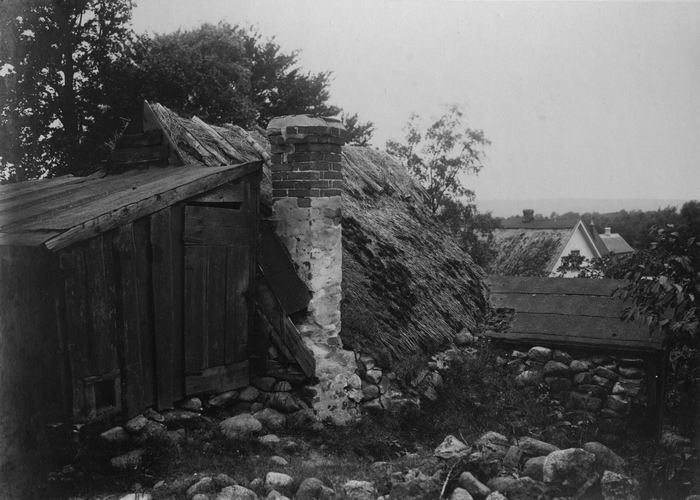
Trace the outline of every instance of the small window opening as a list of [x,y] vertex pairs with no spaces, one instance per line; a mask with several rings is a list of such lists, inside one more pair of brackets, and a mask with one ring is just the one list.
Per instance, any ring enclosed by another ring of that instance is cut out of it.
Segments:
[[95,408],[98,413],[102,410],[111,409],[117,407],[117,398],[115,384],[115,380],[104,380],[95,383],[93,387],[95,398]]

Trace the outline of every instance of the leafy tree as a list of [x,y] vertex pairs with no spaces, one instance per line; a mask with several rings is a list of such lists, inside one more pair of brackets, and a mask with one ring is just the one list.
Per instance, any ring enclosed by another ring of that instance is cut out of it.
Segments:
[[348,145],[349,144],[360,146],[366,146],[370,143],[374,130],[374,123],[370,121],[368,122],[360,123],[358,114],[341,113],[341,120],[346,129]]
[[462,247],[479,265],[486,266],[495,257],[492,230],[500,224],[489,214],[479,214],[473,202],[475,193],[464,185],[463,175],[478,173],[483,166],[484,148],[491,143],[480,130],[470,128],[464,124],[464,116],[457,105],[448,106],[444,114],[422,131],[419,115],[413,114],[405,128],[406,134],[405,142],[387,141],[387,150],[404,164],[426,190],[428,207],[434,216],[443,222],[459,240]]
[[116,125],[111,103],[115,88],[107,82],[131,63],[130,49],[133,36],[129,24],[133,3],[129,0],[106,2],[95,0],[32,0],[22,3],[11,2],[3,9],[2,26],[13,40],[12,49],[2,56],[2,66],[12,68],[7,84],[1,120],[10,153],[2,165],[6,179],[15,180],[80,170],[78,165],[96,161],[88,130],[96,137],[99,131],[113,130]]
[[329,94],[330,72],[304,73],[297,66],[299,52],[283,53],[274,39],[265,39],[257,32],[222,22],[216,25],[205,24],[194,30],[179,30],[173,33],[160,35],[146,42],[142,61],[143,73],[149,77],[143,80],[143,94],[186,115],[195,115],[214,124],[232,123],[245,127],[257,124],[264,128],[272,117],[287,114],[304,114],[337,115],[340,109],[327,104]]
[[479,213],[474,204],[467,204],[454,200],[446,200],[444,205],[438,217],[457,237],[461,247],[468,253],[476,263],[485,268],[489,265],[496,255],[496,251],[492,231],[500,226],[499,220],[493,217],[491,213]]
[[464,185],[463,174],[477,174],[483,167],[484,147],[490,144],[483,131],[470,128],[464,124],[464,115],[457,105],[451,105],[444,114],[422,131],[420,125],[420,116],[413,114],[405,128],[406,134],[405,142],[387,141],[387,150],[406,165],[417,179],[424,185],[428,195],[428,206],[433,214],[437,214],[447,201],[460,198],[466,198],[468,202],[473,201],[474,193]]

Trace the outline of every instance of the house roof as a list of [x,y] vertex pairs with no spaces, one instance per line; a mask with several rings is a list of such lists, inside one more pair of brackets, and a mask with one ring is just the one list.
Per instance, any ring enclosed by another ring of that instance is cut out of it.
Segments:
[[545,276],[549,274],[563,251],[574,230],[573,225],[564,229],[497,229],[493,231],[494,243],[497,249],[497,253],[493,261],[490,265],[491,272],[506,275],[533,276]]
[[419,350],[431,350],[451,341],[455,333],[463,328],[475,329],[485,312],[487,303],[481,270],[453,237],[433,217],[427,207],[425,190],[411,176],[406,167],[387,154],[368,147],[344,146],[342,158],[345,186],[343,191],[342,236],[342,277],[343,299],[341,305],[343,321],[341,335],[344,346],[357,349],[374,356],[390,356],[400,359]]
[[634,250],[619,233],[611,233],[609,234],[600,234],[598,235],[605,248],[605,252],[602,252],[603,255],[610,253],[615,254],[620,254],[633,253]]
[[501,224],[501,228],[506,229],[534,229],[532,230],[543,229],[555,230],[562,229],[572,229],[577,223],[579,219],[534,219],[527,221],[521,218],[513,218],[509,219],[504,219]]
[[656,351],[662,349],[662,339],[658,336],[652,336],[643,322],[624,322],[620,318],[625,307],[624,302],[613,295],[616,289],[625,283],[621,280],[490,276],[487,280],[492,304],[497,311],[511,313],[512,317],[507,327],[502,331],[488,331],[486,336],[515,343],[536,343],[552,346],[569,346],[637,351]]
[[56,178],[31,181],[0,186],[0,245],[40,246],[44,245],[51,250],[56,250],[150,214],[170,205],[213,189],[221,185],[260,170],[260,161],[234,165],[207,168],[167,167],[134,170],[117,175],[107,175],[103,172],[86,177],[65,176]]

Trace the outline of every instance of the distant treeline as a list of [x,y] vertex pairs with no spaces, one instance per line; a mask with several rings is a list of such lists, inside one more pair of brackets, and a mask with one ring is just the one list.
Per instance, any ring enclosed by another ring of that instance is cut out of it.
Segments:
[[[623,210],[608,213],[588,212],[581,214],[577,212],[567,212],[560,215],[553,211],[548,218],[540,214],[535,214],[535,219],[542,219],[546,218],[553,219],[576,220],[581,219],[588,224],[593,223],[600,234],[604,231],[604,227],[610,227],[613,232],[618,233],[634,248],[638,250],[647,248],[654,238],[650,233],[651,226],[663,226],[671,224],[677,227],[684,226],[694,231],[700,236],[700,201],[689,201],[684,204],[679,211],[676,207],[668,207],[652,211],[633,210],[629,211]],[[514,216],[502,220],[517,219],[523,216]]]

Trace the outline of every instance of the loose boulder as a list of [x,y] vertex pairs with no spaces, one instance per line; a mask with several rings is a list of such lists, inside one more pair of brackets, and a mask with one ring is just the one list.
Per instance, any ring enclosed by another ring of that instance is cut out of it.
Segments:
[[543,480],[543,470],[544,462],[547,456],[541,456],[528,459],[525,463],[523,467],[522,474],[524,476],[530,477],[536,480],[541,481]]
[[530,437],[523,437],[518,440],[518,444],[524,454],[533,457],[546,456],[554,451],[559,450],[559,447],[549,443]]
[[241,439],[256,434],[262,430],[262,424],[253,416],[247,413],[244,413],[224,420],[219,425],[220,429],[223,434],[230,439]]
[[640,496],[639,491],[639,485],[637,481],[622,474],[610,471],[605,471],[602,476],[601,481],[601,490],[604,500],[639,500]]
[[609,448],[601,443],[597,442],[588,442],[583,445],[584,450],[595,455],[596,460],[595,461],[596,468],[600,471],[608,470],[614,472],[623,472],[625,466],[625,462],[622,458]]
[[448,435],[439,446],[435,449],[434,454],[437,458],[449,459],[465,455],[468,451],[469,447],[453,435]]
[[473,496],[477,498],[483,498],[489,495],[491,489],[480,481],[470,472],[463,472],[459,477],[458,482],[459,486],[468,492]]
[[258,497],[255,492],[254,492],[249,489],[239,485],[234,485],[223,488],[216,497],[216,500],[257,500]]
[[343,493],[348,500],[375,500],[378,495],[377,491],[373,483],[367,481],[349,480],[342,487]]
[[580,448],[570,448],[568,449],[554,451],[547,456],[543,465],[543,479],[545,483],[561,485],[568,488],[577,488],[583,484],[593,472],[596,458],[594,454],[588,452]]
[[284,473],[272,472],[268,472],[265,477],[265,481],[264,483],[265,487],[282,493],[286,495],[293,495],[293,485],[294,481],[292,477]]

